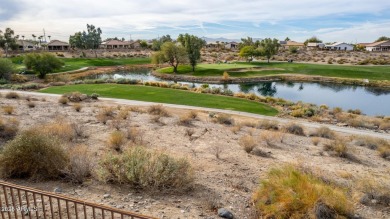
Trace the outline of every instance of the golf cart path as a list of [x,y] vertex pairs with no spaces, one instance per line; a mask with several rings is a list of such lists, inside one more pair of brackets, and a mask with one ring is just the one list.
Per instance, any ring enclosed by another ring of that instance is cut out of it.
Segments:
[[[311,122],[299,119],[292,119],[261,115],[250,113],[230,110],[201,107],[181,105],[161,103],[130,100],[111,98],[99,98],[100,101],[104,101],[116,104],[128,105],[147,106],[153,105],[160,104],[166,107],[173,108],[195,110],[197,110],[235,115],[258,119],[264,119],[276,121],[280,123],[288,123],[293,122],[300,125],[311,128],[317,128],[323,126],[327,127],[335,131],[355,135],[366,135],[377,138],[381,138],[390,140],[390,134],[377,132],[370,130],[357,129],[348,127],[342,127],[334,125]],[[13,91],[20,94],[25,95],[45,96],[50,97],[60,97],[60,94],[50,94],[34,92],[20,91]],[[12,90],[0,90],[0,93],[4,94]]]

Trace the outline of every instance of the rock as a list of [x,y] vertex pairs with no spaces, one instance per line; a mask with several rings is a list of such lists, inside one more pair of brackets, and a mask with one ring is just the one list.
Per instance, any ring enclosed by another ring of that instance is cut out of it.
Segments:
[[362,196],[360,200],[360,203],[365,205],[369,204],[372,198],[373,197],[371,197],[367,194],[366,194]]
[[63,192],[61,188],[59,187],[55,187],[57,188],[54,188],[53,192],[56,193],[62,193]]
[[105,194],[104,193],[103,198],[107,199],[105,198],[110,198],[112,196],[109,194]]
[[234,218],[233,214],[231,212],[224,208],[220,208],[219,210],[218,208],[218,216],[223,218],[232,219]]
[[372,198],[371,203],[375,205],[376,204],[378,203],[378,200],[374,199],[373,200]]
[[335,211],[325,204],[320,202],[320,203],[317,204],[315,208],[315,213],[316,219],[335,219],[337,214],[336,213]]
[[83,101],[89,98],[88,97],[86,94],[82,94],[80,97],[80,100]]

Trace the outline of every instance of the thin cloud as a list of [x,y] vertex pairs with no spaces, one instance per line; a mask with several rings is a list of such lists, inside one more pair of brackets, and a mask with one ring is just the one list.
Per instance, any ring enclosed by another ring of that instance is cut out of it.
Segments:
[[[283,26],[285,22],[292,23],[303,35],[306,30],[308,35],[321,34],[325,37],[331,36],[326,34],[327,30],[345,38],[339,40],[347,40],[351,37],[342,33],[349,28],[338,26],[337,19],[343,19],[346,15],[367,14],[374,15],[381,19],[390,19],[388,12],[390,8],[390,0],[377,0],[374,5],[371,1],[361,1],[357,4],[355,0],[329,0],[319,1],[305,0],[295,1],[275,0],[249,0],[244,2],[229,0],[157,0],[148,2],[137,0],[130,1],[126,0],[112,0],[108,1],[98,0],[42,0],[38,3],[34,0],[20,0],[16,2],[8,0],[2,0],[2,7],[0,11],[0,27],[12,27],[15,31],[38,30],[45,29],[52,32],[61,32],[56,36],[63,39],[77,31],[84,30],[87,23],[96,25],[102,28],[104,36],[110,36],[109,30],[115,30],[115,34],[121,31],[126,34],[132,31],[139,33],[141,37],[144,30],[146,36],[150,36],[150,31],[160,32],[166,29],[166,34],[175,34],[181,30],[187,30],[189,26],[192,32],[197,31],[198,35],[209,34],[218,34],[209,30],[206,24],[213,23],[227,26],[220,34],[232,32],[229,26],[235,26],[236,22],[246,23],[245,30],[239,32],[243,34],[254,34],[266,24],[274,27],[268,27],[271,33],[288,34]],[[335,19],[334,27],[324,26],[319,26],[314,29],[305,27],[301,22],[319,18],[324,19]],[[348,26],[363,38],[364,32],[355,30],[355,23]],[[389,35],[390,27],[382,27],[380,31]],[[11,11],[13,16],[2,16],[10,13],[6,11]],[[15,4],[22,6],[16,11]],[[363,28],[369,28],[373,26],[367,25]],[[293,36],[299,32],[292,32]],[[375,19],[370,22],[375,23]]]

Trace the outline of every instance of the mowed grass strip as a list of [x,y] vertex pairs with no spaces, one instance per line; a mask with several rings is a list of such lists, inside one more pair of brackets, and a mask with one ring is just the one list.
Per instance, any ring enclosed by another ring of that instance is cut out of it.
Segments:
[[[200,64],[196,67],[196,71],[192,72],[191,66],[179,66],[178,70],[178,74],[187,74],[195,76],[222,76],[223,72],[227,71],[231,77],[246,77],[261,76],[283,74],[294,74],[315,75],[329,77],[351,78],[358,79],[383,80],[390,80],[390,66],[358,66],[336,65],[311,64],[301,63],[273,62],[269,63],[263,62],[256,62],[246,63],[238,62],[240,63],[222,64]],[[163,73],[173,73],[173,68],[167,68],[159,69],[158,72]],[[247,69],[247,71],[237,72],[237,68],[243,70]],[[256,69],[249,69],[251,68],[258,68]]]
[[84,84],[80,85],[74,85],[51,87],[39,91],[45,93],[63,94],[76,91],[87,94],[98,93],[100,96],[105,97],[123,99],[145,101],[150,102],[174,104],[212,108],[239,111],[272,116],[278,113],[276,109],[264,104],[252,101],[231,97],[207,94],[194,93],[192,92],[179,90],[164,88],[130,85],[106,84]]

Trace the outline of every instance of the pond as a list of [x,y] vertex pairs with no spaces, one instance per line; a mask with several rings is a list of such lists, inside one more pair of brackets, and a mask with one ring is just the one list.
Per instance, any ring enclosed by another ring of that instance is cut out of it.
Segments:
[[[232,90],[234,92],[255,93],[259,95],[277,97],[296,102],[301,101],[308,103],[313,103],[318,105],[325,104],[331,107],[340,107],[345,110],[352,109],[360,109],[364,114],[371,115],[390,115],[390,89],[386,89],[348,85],[324,83],[298,82],[275,81],[273,82],[262,82],[247,84],[210,84],[210,87],[219,87]],[[88,77],[89,79],[106,78],[111,78],[116,79],[120,78],[135,79],[145,81],[164,81],[150,74],[150,69],[138,69],[131,72],[126,72],[110,74],[101,74]],[[182,82],[196,87],[202,85],[198,83]]]

